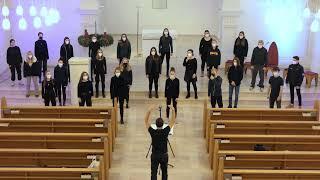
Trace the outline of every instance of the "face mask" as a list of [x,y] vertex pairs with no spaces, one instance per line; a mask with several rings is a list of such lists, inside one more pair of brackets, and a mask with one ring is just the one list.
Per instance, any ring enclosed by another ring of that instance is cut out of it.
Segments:
[[65,44],[69,44],[71,42],[67,40],[66,42],[65,40]]
[[52,76],[50,75],[45,76],[48,78],[46,79],[51,79]]
[[191,58],[192,57],[192,53],[188,53],[187,56],[187,57]]
[[59,65],[60,69],[63,65],[63,63],[58,63],[58,67]]
[[31,59],[32,59],[33,56],[32,55],[28,55],[28,58]]
[[126,41],[126,37],[122,37],[122,40],[125,41]]
[[242,36],[239,36],[240,39],[243,39],[244,36],[240,35]]
[[293,60],[292,63],[293,64],[298,64],[298,61]]
[[273,73],[274,77],[279,77],[279,72],[275,72]]
[[236,66],[237,66],[237,63],[234,62],[233,65]]
[[120,73],[118,72],[114,74],[117,76],[115,77],[119,77],[120,75]]
[[96,42],[98,40],[96,39],[92,39],[92,42]]
[[211,75],[210,78],[212,81],[214,79],[214,75]]
[[259,47],[260,49],[264,46],[262,45],[258,45],[258,49]]
[[104,53],[99,53],[97,54],[101,57],[103,54]]
[[86,81],[88,80],[88,76],[86,74],[84,77],[83,75],[83,80]]
[[165,31],[164,34],[167,35],[170,33],[167,31]]
[[157,52],[152,51],[151,54],[152,55],[154,56],[156,53]]
[[208,38],[210,37],[210,34],[205,34],[205,37]]
[[216,44],[212,44],[213,47],[216,47],[218,45]]
[[39,36],[39,40],[40,38],[42,41],[43,37],[44,36]]
[[175,75],[170,75],[170,79],[172,80],[175,79]]

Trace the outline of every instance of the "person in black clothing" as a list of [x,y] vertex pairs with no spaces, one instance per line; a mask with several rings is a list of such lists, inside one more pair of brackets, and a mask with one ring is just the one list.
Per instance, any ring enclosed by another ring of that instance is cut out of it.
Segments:
[[128,95],[123,98],[126,100],[126,108],[129,108],[129,104],[128,106],[129,100],[130,88],[132,84],[133,75],[132,74],[132,69],[129,63],[129,60],[125,58],[124,58],[121,64],[120,63],[121,75],[122,76],[125,82],[125,87],[126,93],[124,94]]
[[157,174],[159,163],[162,173],[162,180],[167,180],[168,178],[168,170],[167,172],[168,164],[168,159],[169,161],[167,145],[168,139],[169,134],[175,123],[175,111],[173,106],[168,106],[171,110],[172,114],[169,124],[164,129],[164,122],[162,118],[157,118],[155,123],[157,128],[158,129],[153,129],[150,122],[151,116],[150,116],[152,111],[154,111],[157,107],[155,106],[151,106],[153,107],[150,107],[146,114],[145,119],[145,125],[151,137],[152,141],[151,146],[152,144],[151,165],[151,180],[157,180]]
[[217,42],[216,40],[212,40],[212,46],[208,53],[207,58],[207,74],[209,78],[210,76],[212,67],[213,68],[218,69],[219,66],[221,62],[221,53],[218,47]]
[[234,108],[237,108],[238,102],[238,98],[240,89],[240,85],[243,78],[243,69],[241,65],[240,66],[240,62],[239,58],[235,57],[233,61],[233,65],[230,68],[228,72],[229,90],[229,104],[228,108],[232,108],[232,102],[233,90],[235,90],[235,95]]
[[[60,107],[61,105],[65,106],[66,102],[66,88],[68,84],[68,72],[67,67],[63,64],[63,60],[61,59],[58,60],[58,65],[55,67],[54,72],[54,78],[56,85],[56,94],[58,97]],[[63,97],[63,103],[61,100],[61,94]]]
[[122,38],[118,41],[117,50],[117,59],[119,60],[119,64],[121,64],[121,63],[124,57],[125,58],[130,59],[131,57],[131,44],[129,40],[128,39],[126,34],[122,34],[121,37]]
[[281,103],[283,88],[284,83],[283,78],[279,76],[280,69],[278,67],[274,67],[276,68],[273,68],[273,76],[270,77],[269,82],[270,85],[268,91],[269,106],[270,108],[274,108],[274,104],[276,101],[277,107],[277,108],[281,108]]
[[115,70],[115,75],[111,78],[110,91],[111,98],[113,102],[113,107],[114,105],[114,98],[117,98],[118,102],[119,100],[120,113],[121,119],[120,120],[121,124],[124,124],[123,118],[124,112],[124,106],[123,108],[124,102],[124,98],[127,97],[127,92],[125,87],[126,85],[126,83],[124,79],[121,75],[121,71],[120,67],[117,67]]
[[42,97],[44,100],[45,106],[49,106],[50,101],[52,106],[56,106],[56,87],[55,80],[53,79],[51,74],[50,71],[47,71],[46,74],[46,76],[42,83]]
[[152,47],[150,51],[150,54],[146,59],[145,67],[146,75],[149,80],[149,98],[152,98],[152,85],[154,81],[155,87],[155,97],[158,98],[158,81],[160,72],[161,64],[161,60],[157,53],[157,51],[155,47]]
[[204,77],[204,71],[207,60],[207,56],[212,46],[212,37],[211,39],[209,30],[205,30],[204,35],[205,36],[201,39],[199,49],[199,53],[202,61],[201,64],[201,77]]
[[24,77],[25,77],[27,82],[26,85],[26,89],[27,91],[26,96],[27,98],[30,97],[30,89],[31,81],[33,82],[35,89],[35,97],[39,97],[39,95],[38,78],[41,73],[40,65],[36,57],[35,58],[31,51],[28,51],[27,54],[26,60],[25,60],[23,69]]
[[84,106],[86,104],[87,107],[92,106],[92,104],[93,88],[92,81],[89,80],[89,76],[87,72],[82,72],[80,78],[78,86],[78,90],[79,106]]
[[95,65],[94,64],[95,59],[97,55],[97,53],[101,46],[99,42],[97,41],[97,37],[95,34],[93,37],[92,35],[92,40],[89,45],[89,56],[91,59],[91,81],[93,81],[93,73]]
[[286,83],[289,83],[290,89],[290,103],[288,106],[288,108],[290,108],[294,107],[294,90],[295,88],[297,93],[299,105],[300,108],[302,106],[301,89],[301,85],[303,81],[304,77],[304,69],[302,65],[300,65],[299,60],[300,59],[298,56],[294,56],[293,59],[293,61],[291,65],[289,65],[288,72],[286,79]]
[[70,44],[70,40],[69,37],[65,37],[64,39],[64,43],[61,45],[60,52],[60,57],[63,61],[64,65],[67,67],[68,73],[68,79],[70,83],[70,72],[69,59],[73,57],[74,57],[73,48],[74,47]]
[[12,83],[11,86],[13,86],[15,85],[16,75],[16,71],[18,77],[19,85],[23,85],[24,84],[20,81],[22,80],[21,65],[23,61],[22,62],[22,57],[21,52],[19,47],[15,45],[15,41],[16,40],[12,39],[10,41],[10,46],[7,50],[7,63],[9,66],[11,73],[11,79]]
[[208,96],[209,96],[211,100],[211,104],[212,108],[215,108],[217,102],[219,108],[223,108],[222,93],[221,87],[222,83],[222,78],[218,75],[217,70],[218,69],[212,68],[210,78],[208,84]]
[[[179,80],[177,77],[176,79],[175,68],[171,67],[170,71],[170,75],[168,79],[166,80],[165,87],[165,94],[167,106],[171,105],[171,101],[173,104],[174,109],[175,107],[175,114],[177,117],[177,99],[179,98],[180,86]],[[169,108],[168,106],[166,112],[167,118],[169,118]]]
[[254,48],[252,55],[251,62],[252,75],[252,79],[250,89],[250,91],[254,89],[256,81],[256,77],[259,72],[259,76],[260,80],[258,86],[259,88],[260,86],[260,91],[263,92],[264,86],[264,75],[265,65],[267,64],[268,60],[268,53],[266,48],[264,46],[263,48],[264,42],[261,40],[259,40],[258,43],[258,47]]
[[95,77],[96,98],[100,97],[99,96],[99,84],[101,78],[102,90],[102,95],[104,99],[105,97],[105,75],[107,74],[107,70],[106,59],[103,55],[103,53],[102,49],[99,49],[96,57],[94,61],[94,72],[96,76]]
[[[35,42],[35,51],[34,49],[35,56],[40,65],[40,71],[41,71],[42,68],[42,71],[44,77],[47,70],[47,60],[49,59],[49,55],[48,50],[47,43],[44,39],[43,41],[43,34],[44,33],[40,32],[38,34],[39,39]],[[39,83],[41,83],[41,74],[40,72],[39,78]]]
[[162,71],[162,64],[165,56],[166,58],[166,62],[167,66],[166,71],[166,76],[169,77],[169,73],[170,61],[170,57],[172,56],[173,52],[173,41],[171,36],[170,35],[168,28],[166,28],[163,30],[163,34],[160,38],[159,45],[159,51],[161,58],[160,75]]
[[191,49],[190,48],[187,52],[187,57],[184,58],[183,67],[184,65],[186,69],[185,71],[184,80],[186,81],[187,85],[187,94],[186,99],[190,98],[190,84],[192,83],[194,89],[195,95],[195,99],[198,99],[197,92],[197,84],[196,86],[197,78],[197,60],[194,56],[193,50]]
[[233,53],[235,57],[239,58],[240,62],[240,64],[239,64],[243,69],[244,65],[244,61],[247,56],[248,52],[248,42],[243,31],[242,30],[239,34],[238,38],[235,41],[234,46]]

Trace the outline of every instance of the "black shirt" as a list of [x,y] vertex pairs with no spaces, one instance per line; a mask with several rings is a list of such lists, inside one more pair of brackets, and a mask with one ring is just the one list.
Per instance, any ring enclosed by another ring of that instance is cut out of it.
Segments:
[[167,153],[167,140],[170,130],[171,130],[169,126],[165,127],[167,128],[161,129],[156,129],[156,130],[151,127],[150,126],[148,130],[152,139],[152,153],[157,154],[163,154]]
[[284,82],[282,77],[278,76],[280,77],[277,77],[271,76],[269,80],[269,84],[271,85],[271,89],[270,98],[277,98],[279,95],[281,86],[283,86]]

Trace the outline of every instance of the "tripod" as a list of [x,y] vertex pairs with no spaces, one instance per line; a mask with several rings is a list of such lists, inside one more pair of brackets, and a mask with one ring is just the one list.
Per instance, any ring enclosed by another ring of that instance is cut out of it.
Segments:
[[[175,154],[172,147],[170,142],[168,138],[167,141],[169,145],[169,146],[174,158],[175,158]],[[152,146],[152,142],[149,147],[148,151],[146,155],[146,157],[147,159]],[[162,116],[162,106],[159,106],[160,119]],[[169,163],[168,162],[168,166],[172,167],[172,168],[175,166],[173,165]]]

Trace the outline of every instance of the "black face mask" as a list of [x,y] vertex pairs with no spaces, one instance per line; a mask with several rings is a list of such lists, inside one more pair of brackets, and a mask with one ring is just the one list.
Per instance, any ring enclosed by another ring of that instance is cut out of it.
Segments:
[[43,37],[39,37],[40,40],[43,40]]

